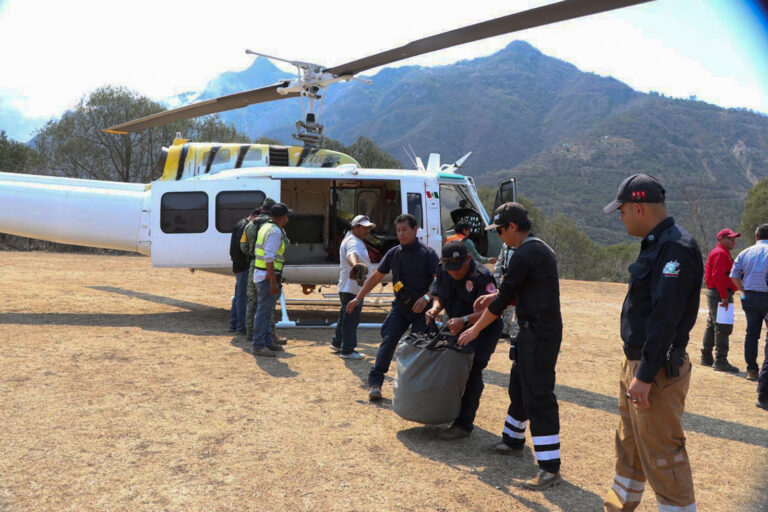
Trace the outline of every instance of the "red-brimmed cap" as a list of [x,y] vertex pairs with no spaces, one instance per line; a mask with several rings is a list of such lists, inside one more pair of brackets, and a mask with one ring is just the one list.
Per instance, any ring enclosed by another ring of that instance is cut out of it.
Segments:
[[740,233],[735,232],[727,228],[722,230],[717,234],[717,239],[719,240],[725,237],[731,238],[735,238],[740,237]]

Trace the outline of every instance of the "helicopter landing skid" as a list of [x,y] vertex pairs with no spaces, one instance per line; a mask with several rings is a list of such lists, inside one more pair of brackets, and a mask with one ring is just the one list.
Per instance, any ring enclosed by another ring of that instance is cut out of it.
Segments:
[[[281,290],[280,300],[281,316],[281,320],[275,323],[275,327],[284,329],[289,328],[336,328],[337,323],[328,320],[324,321],[303,321],[299,320],[295,321],[290,320],[288,312],[287,302],[283,291]],[[324,304],[334,304],[339,305],[339,301],[330,299],[305,300],[299,299],[294,299],[290,301],[295,305],[304,304],[318,305],[321,301]],[[359,323],[358,328],[380,329],[382,325],[381,323]],[[377,295],[386,295],[384,294],[374,294]]]

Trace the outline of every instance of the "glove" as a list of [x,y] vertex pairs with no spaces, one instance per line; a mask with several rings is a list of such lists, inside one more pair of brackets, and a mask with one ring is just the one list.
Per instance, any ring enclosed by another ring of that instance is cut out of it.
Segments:
[[368,274],[368,267],[363,263],[356,263],[351,269],[349,274],[349,278],[356,281],[358,285],[362,286],[365,281]]

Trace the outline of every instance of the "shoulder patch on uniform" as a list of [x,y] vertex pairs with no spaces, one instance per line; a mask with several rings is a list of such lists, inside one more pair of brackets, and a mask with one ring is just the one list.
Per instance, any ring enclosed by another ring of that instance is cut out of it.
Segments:
[[488,283],[485,288],[486,292],[490,294],[498,292],[494,283]]
[[664,277],[678,277],[680,270],[680,265],[678,261],[674,260],[667,262],[664,267],[662,271]]
[[471,280],[467,280],[465,284],[466,290],[467,292],[471,292],[473,290],[474,286],[474,282]]

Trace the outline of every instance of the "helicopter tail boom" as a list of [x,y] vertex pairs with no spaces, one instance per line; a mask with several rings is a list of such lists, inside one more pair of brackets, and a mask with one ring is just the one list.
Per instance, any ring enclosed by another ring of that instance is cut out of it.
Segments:
[[149,254],[149,244],[140,240],[149,236],[143,227],[142,216],[148,192],[147,185],[7,173],[0,173],[0,232],[55,242],[84,246],[113,249]]

